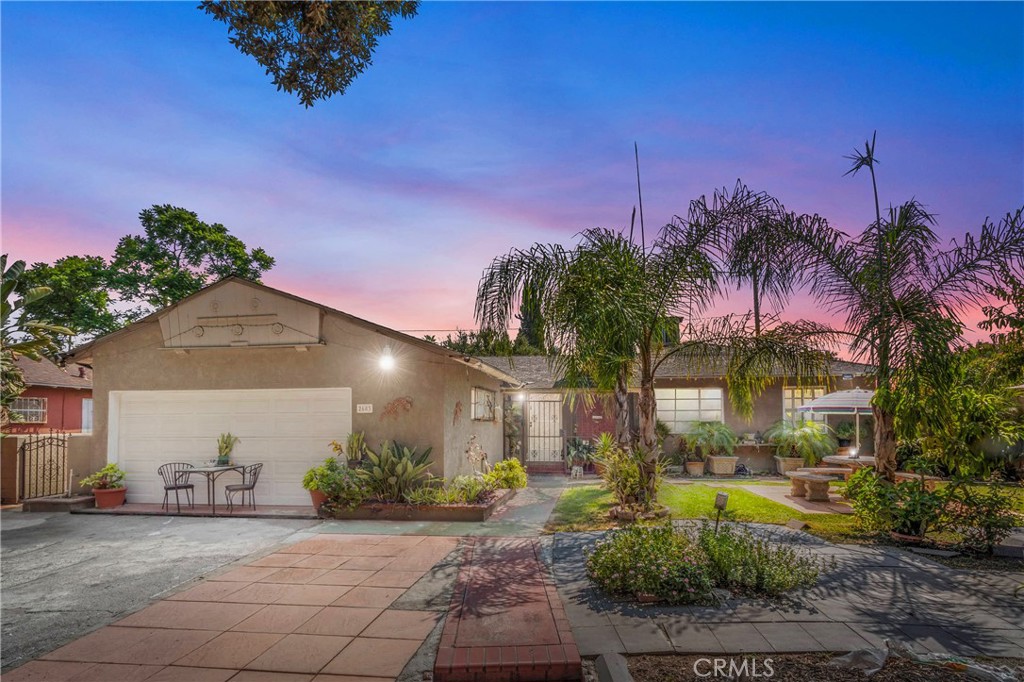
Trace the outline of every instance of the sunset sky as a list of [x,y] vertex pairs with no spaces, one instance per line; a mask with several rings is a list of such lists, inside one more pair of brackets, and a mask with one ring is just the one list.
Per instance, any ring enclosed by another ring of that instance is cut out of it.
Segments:
[[[110,255],[119,237],[140,231],[137,214],[152,203],[185,206],[278,259],[265,283],[400,330],[473,328],[473,299],[481,271],[495,255],[539,241],[571,242],[575,233],[591,226],[626,227],[637,196],[632,143],[639,143],[647,228],[685,213],[689,200],[742,178],[752,189],[769,191],[793,210],[819,213],[847,232],[859,232],[874,214],[867,176],[843,177],[849,153],[877,130],[881,199],[896,204],[916,196],[936,214],[943,238],[955,237],[1024,204],[1024,3],[803,4],[428,3],[381,41],[373,65],[342,95],[308,109],[275,88],[258,64],[229,45],[226,28],[195,8],[196,3],[2,3],[2,251],[34,263],[73,254]],[[801,297],[789,314],[816,316]]]

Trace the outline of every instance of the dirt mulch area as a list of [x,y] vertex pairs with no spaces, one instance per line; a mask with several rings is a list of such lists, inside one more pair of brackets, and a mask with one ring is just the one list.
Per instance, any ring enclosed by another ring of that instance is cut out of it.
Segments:
[[[882,670],[868,678],[859,671],[830,666],[828,662],[833,656],[829,654],[758,654],[736,655],[709,654],[704,656],[638,656],[629,658],[629,668],[635,682],[694,682],[712,680],[752,680],[778,682],[891,682],[962,682],[972,679],[966,673],[919,664],[903,659],[889,659]],[[730,657],[740,667],[747,660],[747,675],[730,679],[727,674],[714,675],[708,659],[722,658],[726,660],[724,671],[728,670]],[[1024,659],[977,659],[990,665],[1005,666],[1015,670],[1018,680],[1024,681]],[[766,661],[771,661],[771,675]],[[693,668],[698,661],[697,671]]]

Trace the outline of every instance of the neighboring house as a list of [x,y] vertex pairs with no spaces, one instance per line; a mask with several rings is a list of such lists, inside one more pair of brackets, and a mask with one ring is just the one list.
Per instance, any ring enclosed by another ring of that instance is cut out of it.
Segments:
[[69,363],[64,369],[47,359],[35,361],[20,355],[14,362],[22,371],[26,390],[13,401],[12,410],[22,418],[5,426],[4,432],[10,434],[22,434],[44,432],[52,430],[73,433],[91,433],[93,425],[92,377],[91,370],[85,366]]
[[[473,435],[493,462],[502,456],[502,412],[497,398],[503,384],[516,385],[514,376],[441,347],[296,296],[231,276],[181,301],[73,351],[73,358],[94,368],[95,423],[90,470],[114,461],[126,470],[129,502],[159,502],[164,494],[156,469],[165,462],[184,461],[199,465],[215,457],[217,436],[228,431],[241,439],[233,452],[236,463],[264,463],[256,494],[257,504],[309,504],[309,497],[300,484],[306,470],[331,454],[330,441],[344,441],[351,431],[362,431],[373,449],[385,439],[420,448],[432,447],[432,474],[449,477],[471,471],[465,452]],[[199,502],[205,502],[203,479],[195,479]],[[218,484],[238,482],[235,473],[220,476]]]
[[[833,361],[831,380],[815,385],[803,385],[781,376],[755,399],[752,419],[748,421],[737,415],[729,401],[726,380],[721,370],[697,371],[689,367],[681,355],[669,357],[658,369],[655,379],[655,394],[659,419],[667,424],[674,435],[665,443],[665,451],[672,452],[678,448],[678,438],[694,421],[724,421],[740,435],[752,434],[755,440],[776,421],[794,418],[795,410],[806,402],[828,392],[856,387],[874,388],[873,366],[843,361]],[[532,471],[559,471],[564,469],[565,440],[574,437],[591,439],[603,432],[614,432],[614,422],[610,405],[599,399],[588,404],[580,397],[570,401],[568,390],[562,387],[547,358],[532,356],[479,358],[496,368],[514,375],[522,388],[506,387],[504,394],[506,413],[506,456],[514,454],[520,457]],[[773,470],[770,446],[749,444],[739,446],[737,453],[743,463],[756,471]],[[630,387],[631,427],[637,430],[636,387]],[[832,426],[848,418],[831,416],[826,420]]]

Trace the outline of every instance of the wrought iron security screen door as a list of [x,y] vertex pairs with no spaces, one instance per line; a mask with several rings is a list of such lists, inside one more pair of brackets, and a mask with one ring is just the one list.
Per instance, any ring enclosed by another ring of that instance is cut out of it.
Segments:
[[558,394],[533,394],[528,397],[527,450],[527,462],[557,462],[562,460],[563,445],[564,437],[562,423],[562,396]]

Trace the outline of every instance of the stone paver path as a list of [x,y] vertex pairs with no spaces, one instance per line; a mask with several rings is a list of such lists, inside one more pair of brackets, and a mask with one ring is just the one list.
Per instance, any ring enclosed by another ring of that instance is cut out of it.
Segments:
[[848,651],[881,644],[887,638],[902,641],[921,651],[1004,657],[1024,657],[1024,594],[1015,597],[1014,590],[1024,579],[1024,574],[953,570],[924,558],[890,548],[833,545],[808,534],[783,527],[753,527],[778,541],[795,544],[822,557],[835,558],[836,568],[826,571],[818,585],[777,603],[735,598],[722,607],[677,606],[643,606],[611,600],[591,586],[585,572],[583,550],[598,540],[604,533],[558,534],[545,539],[544,555],[550,563],[581,654],[588,657],[610,652],[632,654]]
[[[419,679],[430,666],[457,566],[446,559],[458,546],[458,538],[368,535],[317,535],[268,555],[231,568],[5,674],[4,682],[84,682],[88,681],[205,682],[381,682],[398,679]],[[426,664],[416,666],[422,648]]]

